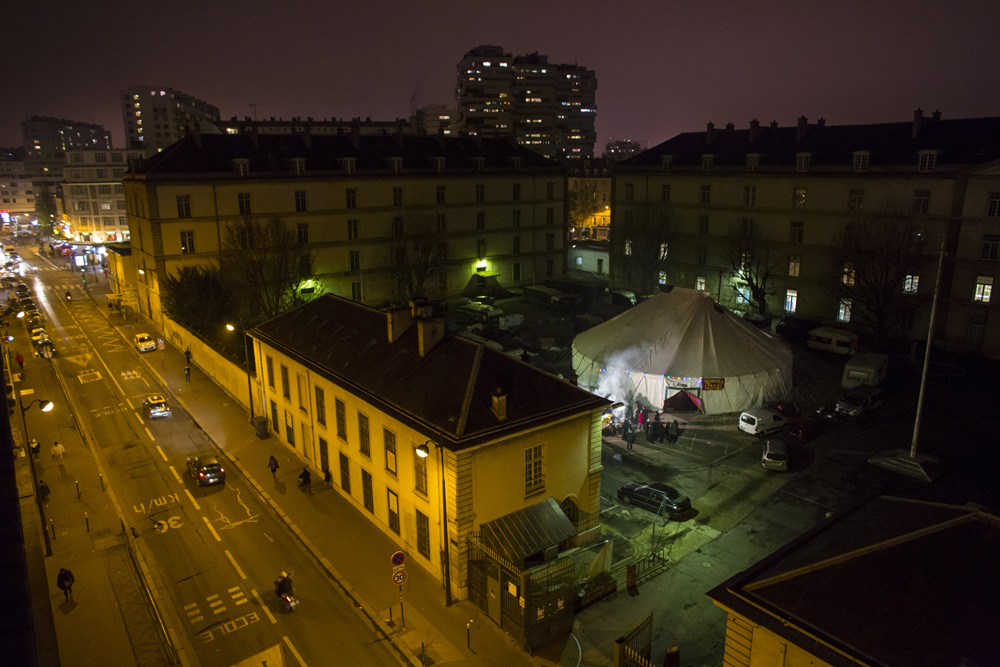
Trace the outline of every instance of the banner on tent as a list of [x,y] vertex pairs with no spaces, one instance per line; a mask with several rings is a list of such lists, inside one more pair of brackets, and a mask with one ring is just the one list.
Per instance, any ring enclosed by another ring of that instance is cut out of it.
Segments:
[[702,378],[702,390],[725,390],[725,378]]

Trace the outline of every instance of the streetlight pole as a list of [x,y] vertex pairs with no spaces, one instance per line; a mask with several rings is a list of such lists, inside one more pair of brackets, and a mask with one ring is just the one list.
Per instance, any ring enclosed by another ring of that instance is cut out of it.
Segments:
[[448,524],[445,467],[444,454],[444,447],[429,440],[416,448],[417,455],[423,458],[429,457],[429,445],[436,445],[440,455],[440,466],[439,471],[441,482],[441,504],[443,535],[442,564],[444,571],[444,581],[446,598],[445,603],[448,608],[452,603],[450,575],[450,544]]
[[39,487],[37,474],[35,466],[34,453],[30,451],[30,443],[26,423],[25,412],[37,403],[40,404],[41,411],[46,412],[52,410],[54,406],[51,401],[40,399],[34,399],[25,408],[19,391],[18,396],[18,401],[21,413],[23,430],[27,447],[31,474],[37,506],[39,511],[46,553],[46,556],[52,556],[52,550],[44,508],[44,502],[39,492]]
[[[241,317],[239,320],[241,334],[243,338],[244,354],[244,363],[247,375],[248,397],[251,423],[253,422],[254,416],[254,399],[250,374],[249,355],[247,341],[247,337],[244,324]],[[230,324],[226,324],[226,328],[230,331],[235,331],[235,327]]]

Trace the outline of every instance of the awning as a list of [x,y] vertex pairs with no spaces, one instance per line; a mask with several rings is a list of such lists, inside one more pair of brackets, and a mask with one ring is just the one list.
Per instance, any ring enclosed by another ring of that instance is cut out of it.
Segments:
[[480,528],[481,541],[502,553],[507,559],[515,563],[520,563],[532,556],[561,543],[578,533],[553,497],[484,524]]

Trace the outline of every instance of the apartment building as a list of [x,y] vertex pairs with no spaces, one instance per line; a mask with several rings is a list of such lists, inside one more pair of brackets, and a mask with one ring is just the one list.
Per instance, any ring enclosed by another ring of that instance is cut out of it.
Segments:
[[34,218],[35,203],[33,186],[32,181],[26,170],[23,149],[0,149],[0,218],[4,222],[27,223]]
[[1000,326],[991,292],[1000,264],[1000,143],[1000,117],[947,120],[938,112],[927,118],[919,108],[910,122],[835,126],[801,117],[795,126],[762,125],[754,119],[746,129],[708,124],[704,132],[685,132],[616,166],[612,186],[612,279],[625,287],[642,282],[641,267],[631,251],[653,235],[664,251],[659,281],[713,292],[723,305],[749,311],[754,298],[744,272],[752,268],[745,249],[742,268],[734,250],[753,242],[768,258],[765,309],[770,316],[797,314],[865,332],[869,325],[857,316],[863,280],[874,276],[858,276],[854,267],[844,262],[842,249],[864,226],[880,218],[913,231],[907,259],[917,258],[914,270],[899,278],[898,295],[906,306],[890,334],[895,337],[926,339],[942,241],[945,249],[934,337],[953,349],[1000,357]]
[[140,162],[124,181],[130,237],[142,312],[160,322],[160,280],[186,266],[220,266],[229,223],[245,217],[280,218],[299,245],[316,293],[333,293],[371,305],[409,297],[400,282],[403,275],[415,282],[420,294],[441,298],[456,296],[472,281],[490,277],[506,287],[526,285],[563,274],[566,215],[566,169],[504,139],[362,135],[313,136],[309,132],[294,134],[191,135],[167,151]]
[[549,63],[547,56],[536,53],[513,57],[498,46],[483,45],[470,50],[459,63],[456,90],[462,133],[479,136],[515,136],[518,143],[548,158],[561,160],[594,157],[597,83],[595,72],[579,65]]
[[[573,527],[562,546],[587,544],[599,538],[601,413],[610,402],[481,344],[445,333],[443,321],[429,316],[417,303],[383,312],[340,297],[326,295],[255,327],[252,332],[262,399],[273,435],[307,460],[314,469],[331,472],[333,486],[418,563],[447,585],[457,600],[468,597],[469,541],[484,524],[552,498]],[[536,536],[522,535],[516,545],[495,545],[523,550]],[[520,554],[524,559],[541,558],[535,546]],[[505,584],[499,594],[510,594]]]
[[62,190],[64,209],[72,238],[83,243],[100,243],[124,241],[129,238],[124,189],[122,181],[131,161],[139,159],[143,154],[137,150],[68,150],[66,154],[66,165],[63,172]]
[[167,87],[147,85],[129,85],[119,96],[122,108],[126,143],[129,148],[138,148],[151,155],[182,139],[194,125],[207,121],[214,122],[220,120],[219,108],[183,92]]

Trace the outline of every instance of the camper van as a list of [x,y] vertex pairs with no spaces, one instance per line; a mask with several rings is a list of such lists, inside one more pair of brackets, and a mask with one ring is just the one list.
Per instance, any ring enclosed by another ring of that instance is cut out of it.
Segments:
[[886,376],[888,368],[888,356],[883,354],[865,353],[856,355],[845,364],[842,377],[842,387],[848,389],[855,387],[862,384],[879,386]]
[[809,331],[807,346],[813,349],[822,350],[839,354],[856,355],[858,338],[853,332],[829,327],[820,327]]
[[553,297],[560,294],[560,290],[550,287],[535,285],[522,288],[525,301],[547,305],[551,305]]
[[456,310],[457,318],[464,321],[491,326],[497,326],[503,314],[502,310],[486,304],[471,301],[467,303],[459,306]]

